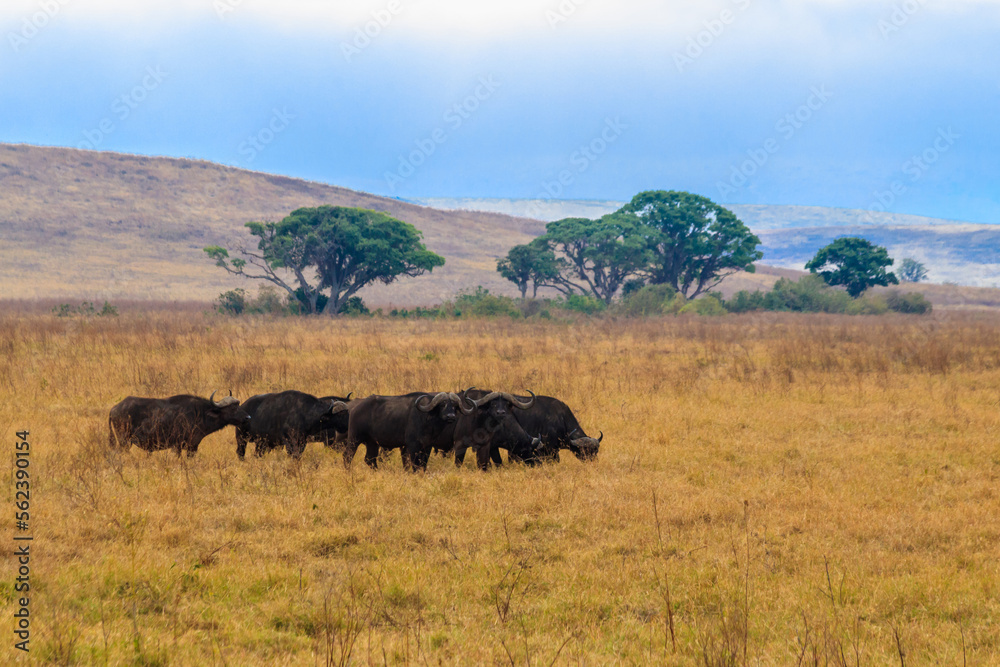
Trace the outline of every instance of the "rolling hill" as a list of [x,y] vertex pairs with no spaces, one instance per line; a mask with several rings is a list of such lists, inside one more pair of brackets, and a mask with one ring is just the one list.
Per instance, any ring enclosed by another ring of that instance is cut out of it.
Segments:
[[[506,207],[516,213],[538,213],[539,220],[488,211],[461,210],[454,200],[434,200],[441,209],[302,180],[244,170],[196,160],[128,155],[63,148],[0,144],[0,299],[212,301],[220,292],[240,286],[254,290],[259,283],[232,277],[213,265],[201,248],[216,244],[229,247],[251,240],[243,225],[250,220],[279,220],[297,207],[327,204],[362,207],[386,212],[420,228],[428,248],[446,257],[447,265],[431,274],[369,289],[361,294],[370,305],[428,305],[451,297],[459,290],[481,285],[500,293],[515,295],[514,287],[495,273],[496,258],[545,231],[543,219],[557,209],[541,211]],[[848,227],[780,229],[781,211],[776,207],[761,207],[755,219],[774,218],[769,229],[759,229],[774,267],[761,266],[756,274],[740,274],[725,281],[722,291],[728,295],[740,289],[767,289],[780,275],[795,277],[797,258]],[[992,280],[990,254],[998,246],[994,230],[935,223],[906,226],[907,240],[930,253],[958,253],[966,259],[979,247],[983,281]],[[954,286],[920,286],[939,305],[977,307],[1000,305],[1000,290],[976,290]],[[618,206],[613,202],[584,202],[573,215],[596,216],[600,206]],[[803,209],[807,219],[816,220],[832,209]],[[880,240],[892,241],[893,228],[879,226]],[[489,209],[487,200],[471,200]]]
[[480,284],[495,289],[509,289],[495,271],[495,257],[541,233],[543,223],[492,213],[442,211],[323,184],[232,168],[202,161],[128,155],[60,148],[0,144],[0,298],[210,300],[232,287],[257,285],[225,274],[204,255],[202,247],[216,244],[230,247],[251,238],[242,225],[251,220],[278,220],[299,207],[325,204],[362,207],[386,212],[421,229],[427,247],[447,258],[447,265],[431,274],[368,290],[364,297],[373,303],[436,303],[463,288]]

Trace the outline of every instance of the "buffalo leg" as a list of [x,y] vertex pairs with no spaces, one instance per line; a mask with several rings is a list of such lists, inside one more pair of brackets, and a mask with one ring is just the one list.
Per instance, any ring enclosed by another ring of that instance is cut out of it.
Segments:
[[503,465],[503,461],[498,447],[494,445],[490,445],[490,457],[492,461],[495,466],[499,467]]
[[246,450],[247,443],[247,439],[246,434],[242,433],[238,428],[236,434],[236,444],[237,446],[236,451],[239,459],[242,460],[244,459]]
[[299,459],[303,454],[306,444],[305,437],[286,440],[286,450],[289,456],[295,459]]
[[360,443],[348,441],[345,445],[343,452],[343,455],[345,468],[349,469]]
[[365,462],[370,468],[377,469],[378,466],[379,444],[366,443]]

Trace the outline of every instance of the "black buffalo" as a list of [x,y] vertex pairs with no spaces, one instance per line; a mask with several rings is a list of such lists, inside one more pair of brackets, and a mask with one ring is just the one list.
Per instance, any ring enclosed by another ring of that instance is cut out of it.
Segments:
[[252,416],[251,420],[236,429],[237,454],[242,460],[248,442],[255,442],[255,456],[261,456],[275,448],[284,447],[290,456],[297,458],[303,453],[308,437],[333,426],[341,419],[340,415],[346,412],[348,406],[339,400],[321,399],[300,391],[291,390],[282,392],[257,395],[244,402],[244,408]]
[[376,469],[380,450],[401,449],[404,466],[411,469],[425,469],[430,448],[443,441],[449,441],[459,414],[470,414],[476,410],[475,406],[455,393],[445,392],[415,392],[399,396],[373,395],[353,402],[350,409],[349,425],[344,454],[344,465],[349,467],[359,446],[365,444],[365,463]]
[[[520,397],[504,392],[490,392],[471,388],[463,393],[477,409],[476,413],[460,420],[455,429],[452,445],[454,449],[456,465],[461,467],[467,449],[471,447],[476,451],[478,468],[487,469],[492,457],[493,463],[500,464],[499,449],[504,447],[515,460],[531,464],[537,460],[536,454],[541,441],[520,425],[519,415],[531,410],[536,403],[534,393],[530,397]],[[447,451],[446,447],[439,446],[438,449]]]
[[[596,438],[588,437],[569,407],[557,398],[546,396],[536,396],[532,394],[530,406],[512,412],[513,417],[525,433],[538,437],[542,443],[528,462],[547,459],[559,461],[559,449],[568,449],[580,459],[586,461],[596,459],[603,436]],[[494,438],[487,453],[483,450],[481,441],[466,438],[461,440],[456,436],[455,457],[456,465],[461,466],[468,448],[472,447],[477,454],[477,461],[481,467],[487,455],[497,466],[502,462],[498,449],[503,447],[503,438]],[[508,448],[511,460],[524,460],[524,454],[515,449]],[[515,395],[515,399],[527,403],[528,397]]]
[[568,449],[583,462],[597,459],[604,432],[597,438],[590,437],[584,431],[570,408],[561,400],[547,396],[537,396],[533,408],[515,414],[515,418],[525,431],[541,438],[542,445],[538,452],[539,458],[547,458],[559,461],[559,449]]
[[[339,411],[327,420],[327,426],[321,430],[307,437],[307,442],[319,442],[328,447],[342,446],[346,440],[349,423],[349,410]],[[346,397],[330,396],[322,396],[319,400],[330,401],[337,401],[345,404],[350,408],[352,404],[352,391]]]
[[231,396],[215,402],[213,393],[209,399],[188,395],[179,395],[162,399],[129,396],[112,408],[109,415],[109,440],[112,447],[127,449],[133,444],[148,452],[173,448],[178,457],[183,450],[193,457],[204,437],[229,425],[242,426],[251,419],[250,414],[241,406],[239,400]]

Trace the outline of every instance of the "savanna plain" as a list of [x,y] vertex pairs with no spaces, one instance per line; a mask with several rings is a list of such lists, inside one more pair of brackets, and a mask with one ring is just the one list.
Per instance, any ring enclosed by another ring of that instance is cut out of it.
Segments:
[[[855,317],[766,314],[706,318],[538,320],[236,319],[182,307],[125,309],[115,318],[63,318],[16,304],[0,314],[0,413],[9,471],[0,545],[8,564],[14,563],[13,465],[15,432],[30,428],[32,447],[32,651],[20,659],[53,664],[238,665],[452,664],[983,665],[1000,663],[1000,320],[997,314],[940,312],[924,317]],[[232,392],[240,398],[289,387],[320,395],[459,390],[472,386],[557,396],[571,406],[589,435],[606,434],[597,462],[580,462],[565,452],[560,463],[535,467],[510,465],[485,473],[435,455],[426,474],[406,473],[394,451],[376,472],[314,442],[297,462],[280,452],[240,462],[231,427],[207,438],[194,458],[108,449],[107,410],[126,395]],[[13,660],[14,567],[7,566],[0,585],[4,661]]]

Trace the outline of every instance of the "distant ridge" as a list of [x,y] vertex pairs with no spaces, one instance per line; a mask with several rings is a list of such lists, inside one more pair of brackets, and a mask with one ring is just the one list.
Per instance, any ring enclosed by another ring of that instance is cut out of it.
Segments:
[[[1000,287],[1000,225],[984,225],[904,214],[871,212],[862,210],[806,206],[726,205],[761,238],[765,264],[800,270],[819,248],[840,236],[861,236],[888,248],[894,258],[912,257],[925,263],[930,271],[930,280],[976,286]],[[625,202],[598,200],[544,200],[465,198],[426,198],[415,202],[441,209],[489,211],[514,214],[549,221],[569,217],[596,218],[619,209]]]

